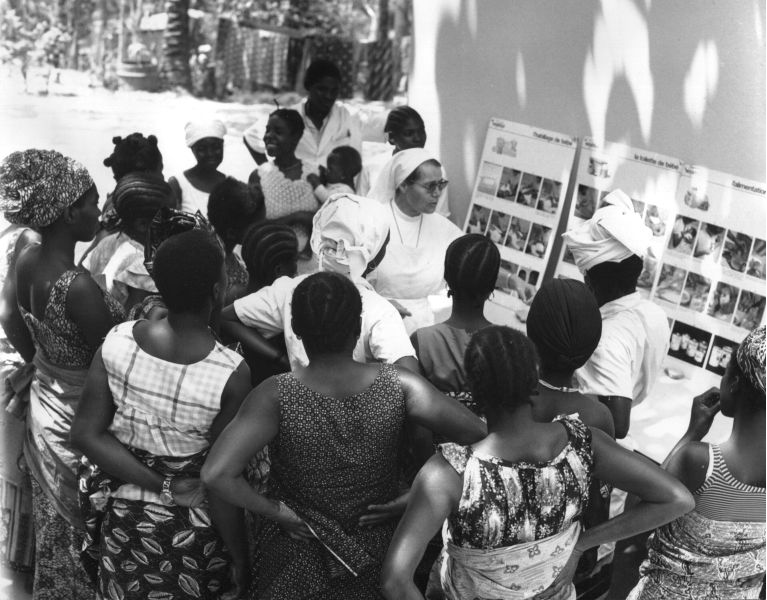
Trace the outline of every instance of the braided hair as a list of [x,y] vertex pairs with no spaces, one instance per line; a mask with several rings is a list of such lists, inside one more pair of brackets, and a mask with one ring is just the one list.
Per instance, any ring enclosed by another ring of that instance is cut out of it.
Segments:
[[529,400],[536,390],[538,375],[538,360],[533,343],[522,333],[505,326],[488,326],[474,334],[465,352],[465,364],[468,383],[472,396],[482,413],[492,415],[504,410],[511,411]]
[[161,169],[163,161],[156,136],[150,135],[146,137],[142,133],[135,132],[124,138],[116,136],[111,139],[114,145],[113,153],[103,160],[104,165],[112,169],[114,179],[118,180],[125,175],[132,172],[155,172]]
[[421,128],[425,129],[425,124],[421,116],[416,110],[409,106],[403,105],[395,108],[390,111],[387,117],[384,127],[384,133],[401,133],[403,129],[407,126],[409,120],[413,120],[420,124]]
[[276,278],[276,270],[278,266],[286,263],[291,265],[290,272],[285,275],[294,276],[298,257],[298,239],[293,229],[288,225],[269,220],[264,220],[251,225],[245,232],[242,242],[242,256],[249,274],[250,280],[264,286],[272,284]]
[[284,121],[292,133],[296,135],[299,139],[302,136],[305,128],[305,124],[303,119],[298,111],[292,109],[280,108],[272,112],[269,116],[270,119],[274,117],[278,118]]
[[453,240],[446,250],[444,266],[444,278],[448,285],[450,294],[463,298],[471,298],[483,302],[494,289],[500,266],[500,254],[496,245],[486,237],[480,234],[467,234]]
[[341,351],[350,340],[359,336],[361,324],[362,303],[360,295],[354,284],[346,277],[337,273],[321,272],[312,275],[301,281],[294,291],[292,299],[292,329],[301,339],[308,354],[321,354]]

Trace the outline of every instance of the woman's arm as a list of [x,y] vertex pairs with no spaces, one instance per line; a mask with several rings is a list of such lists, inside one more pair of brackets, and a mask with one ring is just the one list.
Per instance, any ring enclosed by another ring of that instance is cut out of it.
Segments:
[[171,176],[168,180],[168,184],[172,191],[174,196],[175,201],[174,208],[180,209],[182,205],[182,192],[178,181],[175,176]]
[[277,435],[279,426],[279,399],[276,379],[272,377],[263,382],[247,396],[236,416],[227,426],[214,444],[202,469],[201,477],[205,486],[225,501],[276,521],[293,536],[310,539],[312,535],[305,523],[283,504],[267,498],[255,491],[244,479],[243,472],[249,460]]
[[551,586],[536,598],[545,599],[554,597],[571,583],[579,559],[583,552],[598,545],[627,538],[663,525],[692,510],[695,505],[693,497],[683,484],[649,460],[620,446],[601,430],[591,428],[595,463],[593,477],[611,484],[617,488],[639,497],[641,501],[617,516],[582,532],[569,561]]
[[413,576],[429,542],[440,529],[444,521],[457,506],[461,495],[462,479],[441,455],[434,455],[422,468],[415,479],[411,491],[411,498],[404,515],[400,521],[390,544],[382,567],[381,580],[382,592],[387,600],[422,600],[423,597],[413,582]]
[[220,321],[220,328],[222,336],[226,339],[239,341],[245,348],[267,361],[272,362],[279,363],[281,367],[287,366],[287,370],[291,370],[286,357],[281,350],[270,344],[268,340],[255,329],[242,323],[239,319],[233,305],[229,305],[221,312]]
[[458,401],[444,395],[426,380],[422,377],[403,368],[397,368],[401,383],[405,392],[408,418],[434,432],[442,435],[450,441],[465,445],[474,443],[484,438],[487,434],[486,424]]
[[0,325],[3,329],[7,338],[14,348],[26,362],[31,362],[35,353],[35,346],[29,331],[24,321],[18,306],[17,293],[16,271],[15,267],[18,257],[25,248],[34,243],[39,243],[39,234],[29,230],[22,233],[17,240],[3,287],[0,293]]
[[144,465],[120,442],[107,430],[113,419],[115,408],[100,348],[94,356],[70,430],[70,438],[73,446],[85,454],[92,463],[96,464],[103,470],[118,478],[159,494],[162,486],[163,475]]
[[[244,592],[248,587],[250,570],[248,563],[248,544],[247,540],[244,513],[242,509],[228,502],[217,494],[211,491],[208,495],[209,508],[212,521],[232,555],[238,588]],[[244,399],[251,390],[250,379],[250,371],[244,360],[236,371],[231,375],[224,389],[221,399],[221,407],[210,428],[210,437],[211,445],[215,442],[221,432],[232,420],[241,406]]]

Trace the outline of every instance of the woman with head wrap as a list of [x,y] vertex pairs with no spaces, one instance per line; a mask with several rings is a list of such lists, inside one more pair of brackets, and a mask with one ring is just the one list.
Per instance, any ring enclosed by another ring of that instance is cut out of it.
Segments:
[[119,219],[118,230],[102,240],[89,255],[83,266],[88,269],[102,288],[113,296],[129,311],[149,294],[157,293],[157,289],[144,264],[144,248],[150,221],[161,208],[173,206],[174,200],[171,188],[160,176],[148,173],[132,173],[122,177],[117,183],[112,196],[112,202]]
[[185,143],[191,150],[196,162],[194,166],[186,170],[179,176],[169,178],[168,182],[172,189],[178,203],[178,208],[186,212],[194,213],[199,210],[202,214],[206,214],[207,209],[208,197],[215,185],[223,181],[227,176],[218,170],[224,156],[224,137],[227,130],[223,122],[217,119],[202,118],[188,122],[185,127]]
[[586,284],[595,296],[602,315],[602,338],[591,358],[576,372],[579,388],[585,393],[596,395],[607,405],[613,416],[616,438],[626,438],[630,424],[630,409],[645,399],[658,379],[670,336],[667,316],[659,306],[642,297],[635,289],[643,267],[643,258],[649,254],[652,232],[635,211],[631,200],[622,190],[614,190],[603,199],[603,204],[589,220],[563,234],[567,246],[572,251],[575,263],[584,276]]
[[[458,403],[443,396],[419,376],[403,368],[387,364],[364,364],[352,357],[365,320],[361,289],[346,276],[335,272],[322,272],[301,278],[292,295],[291,326],[301,338],[309,361],[292,372],[267,379],[249,395],[238,415],[214,445],[201,473],[207,487],[222,497],[262,517],[253,567],[255,583],[250,598],[337,600],[377,599],[380,565],[396,523],[388,518],[363,523],[360,516],[376,504],[386,503],[400,495],[398,460],[403,427],[412,421],[462,443],[470,443],[484,436],[483,423]],[[241,476],[248,460],[268,443],[271,456],[271,493],[267,496],[255,491]]]
[[[689,428],[662,465],[686,485],[695,498],[695,510],[654,531],[648,542],[649,555],[640,568],[641,579],[629,596],[629,600],[680,600],[690,598],[725,598],[729,600],[757,598],[764,581],[765,547],[765,375],[767,343],[763,324],[745,338],[727,367],[718,389],[712,388],[693,399]],[[722,415],[733,419],[732,433],[726,443],[710,444],[700,441],[707,433],[715,416],[720,410]]]
[[542,285],[531,304],[526,323],[528,336],[536,346],[540,361],[538,384],[538,396],[535,415],[538,420],[549,421],[561,414],[578,414],[582,421],[590,426],[599,428],[613,438],[614,430],[611,413],[605,406],[571,386],[574,371],[582,366],[589,358],[598,345],[602,330],[601,316],[595,299],[584,284],[576,280],[559,278],[552,280]]
[[[463,232],[445,217],[435,213],[440,195],[448,183],[443,177],[441,164],[428,152],[418,147],[399,152],[392,157],[385,188],[382,187],[374,199],[382,203],[392,238],[385,257],[372,282],[378,293],[402,306],[406,328],[409,334],[421,327],[433,324],[435,319],[434,306],[446,309],[447,303],[444,293],[443,263],[447,246]],[[430,298],[441,293],[441,298]]]
[[35,598],[92,598],[94,593],[78,561],[84,526],[77,502],[76,469],[80,456],[69,443],[69,430],[91,360],[108,330],[124,318],[122,306],[102,291],[86,271],[75,267],[74,256],[76,243],[91,241],[99,226],[98,192],[87,170],[77,162],[54,151],[28,150],[9,155],[0,165],[0,207],[8,221],[35,228],[41,235],[41,244],[28,246],[18,258],[15,271],[18,309],[27,326],[29,338],[34,344],[35,373],[31,388],[24,456],[34,479],[33,510],[36,544]]
[[[364,308],[361,334],[354,350],[354,358],[362,362],[374,361],[404,364],[417,369],[414,353],[399,315],[392,305],[376,293],[364,278],[375,269],[386,251],[389,235],[388,224],[380,206],[368,199],[350,195],[338,195],[328,200],[314,216],[311,245],[321,271],[337,272],[351,279],[360,292]],[[273,284],[240,299],[223,310],[221,330],[268,361],[278,361],[291,368],[306,365],[308,360],[303,344],[291,327],[290,306],[293,290],[306,276],[292,278],[284,276],[275,280]],[[287,361],[280,351],[267,344],[264,339],[279,333],[284,335],[287,352]]]

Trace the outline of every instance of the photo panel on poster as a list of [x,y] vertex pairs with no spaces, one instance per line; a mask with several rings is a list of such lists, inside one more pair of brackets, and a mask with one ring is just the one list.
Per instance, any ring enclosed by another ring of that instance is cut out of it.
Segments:
[[765,240],[756,238],[754,241],[750,258],[748,264],[747,275],[763,280],[765,280]]
[[676,320],[673,325],[669,346],[668,355],[683,361],[697,367],[703,367],[712,338],[712,334],[706,330],[690,325],[679,320]]
[[706,369],[719,376],[723,375],[739,344],[729,339],[716,335],[713,338],[711,350],[709,357],[706,363]]

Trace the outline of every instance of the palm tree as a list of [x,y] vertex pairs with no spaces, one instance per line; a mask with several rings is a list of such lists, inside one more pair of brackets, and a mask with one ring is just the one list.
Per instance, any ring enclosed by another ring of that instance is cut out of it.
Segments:
[[191,77],[189,61],[189,18],[188,14],[189,0],[166,0],[165,9],[167,16],[167,23],[164,35],[163,62],[163,74],[167,82],[172,86],[177,86],[188,90],[191,89]]

